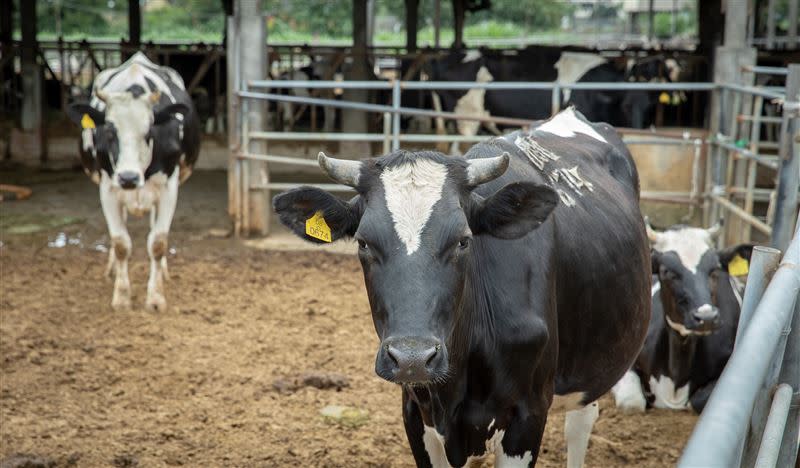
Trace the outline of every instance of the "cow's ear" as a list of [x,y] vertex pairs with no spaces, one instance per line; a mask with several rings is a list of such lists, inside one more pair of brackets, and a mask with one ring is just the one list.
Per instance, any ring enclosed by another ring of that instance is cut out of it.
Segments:
[[[273,207],[278,215],[281,222],[290,229],[299,237],[309,241],[318,243],[335,241],[345,237],[352,237],[358,227],[363,211],[363,204],[359,195],[349,201],[345,202],[322,190],[311,187],[301,187],[278,195],[273,200]],[[316,234],[309,236],[309,232]]]
[[470,211],[469,220],[471,231],[476,235],[487,234],[504,239],[513,239],[520,238],[536,228],[544,222],[558,203],[558,194],[548,186],[529,182],[518,182],[507,185],[485,200],[477,201]]
[[67,106],[66,113],[69,119],[74,123],[84,128],[89,128],[99,126],[105,124],[105,113],[94,108],[87,103],[74,103]]
[[751,257],[754,244],[740,244],[735,246],[734,246],[718,251],[718,256],[723,269],[727,270],[729,262],[735,258],[738,255],[749,262]]
[[189,110],[188,106],[182,103],[174,103],[166,106],[154,112],[154,125],[159,125],[164,123],[168,121],[174,114],[179,113],[185,115],[189,114]]

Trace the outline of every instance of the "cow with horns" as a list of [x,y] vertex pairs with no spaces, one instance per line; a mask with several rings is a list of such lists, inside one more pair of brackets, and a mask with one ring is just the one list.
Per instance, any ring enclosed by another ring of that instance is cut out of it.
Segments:
[[660,232],[648,226],[648,236],[652,244],[652,315],[645,344],[634,366],[613,389],[616,405],[626,412],[644,411],[647,406],[665,409],[702,411],[733,350],[741,307],[744,286],[736,276],[745,274],[753,248],[752,244],[742,244],[720,250],[714,248],[713,243],[720,230],[720,224],[708,229],[677,225]]
[[146,307],[153,310],[164,310],[166,305],[162,283],[167,277],[168,234],[176,207],[179,185],[188,178],[199,153],[200,141],[200,128],[196,112],[182,80],[174,70],[154,64],[140,51],[119,67],[104,70],[95,78],[90,102],[71,104],[67,111],[69,118],[82,128],[80,151],[84,170],[99,187],[101,204],[111,239],[107,275],[114,271],[115,279],[112,306],[116,309],[130,307],[131,301],[128,266],[132,243],[126,227],[127,214],[141,215],[150,212],[151,230],[147,239],[147,250],[150,257],[150,275],[147,287]]
[[532,466],[537,459],[548,412],[555,394],[566,398],[566,431],[569,467],[582,466],[598,407],[597,401],[631,366],[644,340],[649,315],[650,259],[644,223],[639,213],[639,182],[633,160],[615,130],[607,124],[592,124],[571,108],[546,121],[535,123],[529,131],[519,131],[474,146],[463,158],[448,158],[440,153],[399,151],[364,161],[336,160],[319,153],[319,165],[335,181],[355,188],[359,194],[347,203],[317,188],[303,187],[276,196],[273,204],[282,222],[300,237],[313,241],[356,238],[374,324],[380,340],[375,369],[378,376],[402,386],[404,424],[414,457],[419,466],[466,466],[494,453],[498,466]]

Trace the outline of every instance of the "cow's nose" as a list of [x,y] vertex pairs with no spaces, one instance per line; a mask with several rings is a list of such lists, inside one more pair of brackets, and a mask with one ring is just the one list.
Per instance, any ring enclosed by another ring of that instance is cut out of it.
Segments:
[[704,304],[696,309],[693,313],[694,317],[699,321],[704,322],[715,322],[719,317],[719,313],[717,308],[709,304]]
[[132,189],[137,187],[139,183],[139,174],[133,171],[124,171],[117,174],[120,186],[125,189]]
[[378,373],[398,383],[416,383],[427,382],[433,379],[443,366],[444,354],[441,343],[435,338],[402,337],[404,338],[390,338],[384,341],[381,354],[378,360]]

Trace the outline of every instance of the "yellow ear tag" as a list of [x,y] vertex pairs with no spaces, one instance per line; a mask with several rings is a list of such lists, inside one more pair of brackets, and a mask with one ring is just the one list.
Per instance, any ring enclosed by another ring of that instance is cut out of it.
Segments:
[[81,121],[81,127],[85,129],[89,128],[93,129],[96,128],[95,123],[91,117],[87,114],[83,114]]
[[744,276],[748,274],[749,269],[749,265],[747,260],[737,254],[728,264],[728,271],[731,276]]
[[306,234],[311,237],[330,243],[332,240],[331,230],[324,219],[321,211],[317,211],[314,216],[306,220]]
[[659,102],[662,104],[669,104],[671,100],[670,95],[666,92],[662,92],[659,96]]

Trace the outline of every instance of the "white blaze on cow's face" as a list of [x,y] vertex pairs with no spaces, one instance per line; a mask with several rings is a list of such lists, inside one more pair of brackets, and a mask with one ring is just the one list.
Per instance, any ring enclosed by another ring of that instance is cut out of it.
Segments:
[[[111,177],[113,186],[129,189],[142,187],[145,179],[144,174],[152,159],[153,147],[153,139],[148,135],[154,120],[153,106],[160,96],[159,93],[143,94],[137,97],[128,92],[116,92],[112,93],[104,93],[102,97],[106,104],[105,117],[106,121],[114,135],[117,144],[112,146],[109,155],[114,172]],[[117,154],[110,153],[117,150]]]

